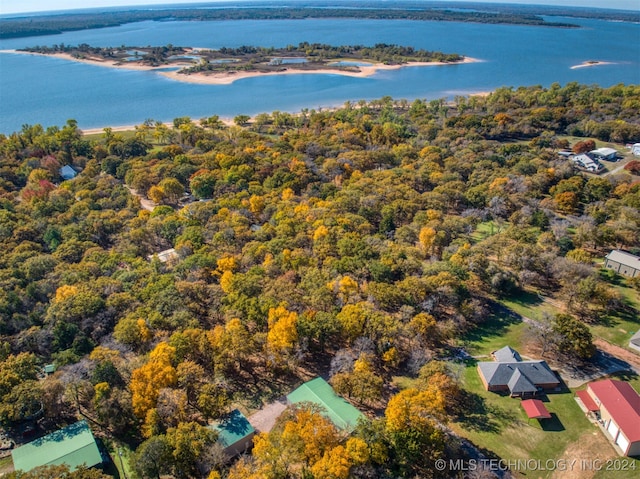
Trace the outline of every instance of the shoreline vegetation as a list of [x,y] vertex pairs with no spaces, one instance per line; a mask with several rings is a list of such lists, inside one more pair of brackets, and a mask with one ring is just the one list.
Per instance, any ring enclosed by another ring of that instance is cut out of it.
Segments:
[[[123,125],[108,125],[96,127],[80,128],[84,135],[95,135],[104,134],[106,130],[113,133],[135,132],[144,126],[144,122],[136,124],[135,123]],[[228,117],[222,117],[216,116],[216,120],[225,127],[238,126],[236,118]],[[463,95],[470,98],[474,97],[485,98],[493,93],[493,91],[476,91]],[[333,106],[320,107],[318,111],[326,112],[331,111],[333,112],[345,107],[344,104],[337,104]],[[257,122],[260,114],[253,116],[247,116],[244,123],[244,126]],[[198,120],[193,119],[191,120],[195,125],[202,126],[207,126],[202,122],[207,119]],[[171,120],[164,122],[158,122],[169,128],[175,127]],[[296,117],[301,113],[289,112],[286,114]],[[358,107],[352,105],[351,102],[347,102],[354,108]]]
[[3,53],[44,55],[104,67],[154,72],[173,80],[201,84],[226,85],[241,79],[262,76],[290,74],[336,74],[355,77],[368,77],[381,70],[395,70],[403,67],[456,65],[477,62],[482,60],[461,55],[429,51],[396,45],[378,44],[372,47],[356,46],[333,46],[303,42],[296,46],[290,45],[282,49],[244,46],[235,49],[223,48],[215,50],[168,45],[161,47],[137,47],[99,48],[84,44],[76,46],[55,45],[51,47],[39,46],[17,50],[4,50]]
[[492,6],[492,11],[478,11],[471,5],[469,10],[451,10],[440,5],[398,4],[398,8],[390,9],[387,3],[375,2],[363,9],[358,3],[346,3],[342,8],[321,6],[311,4],[303,7],[266,8],[258,6],[238,8],[233,6],[210,9],[206,8],[155,9],[82,12],[74,12],[63,14],[49,14],[25,17],[6,18],[0,19],[0,38],[12,38],[58,34],[63,32],[120,26],[124,24],[146,21],[215,21],[238,20],[294,20],[334,18],[431,21],[447,21],[498,24],[509,24],[569,28],[578,28],[578,25],[565,22],[551,22],[544,19],[542,15],[553,14],[568,14],[563,10],[537,9],[521,12],[504,7]]

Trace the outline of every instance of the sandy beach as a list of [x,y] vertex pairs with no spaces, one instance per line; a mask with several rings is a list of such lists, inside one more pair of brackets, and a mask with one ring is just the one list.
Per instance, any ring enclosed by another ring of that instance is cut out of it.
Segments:
[[[105,128],[110,128],[111,131],[115,133],[118,132],[122,132],[135,131],[140,124],[133,124],[129,125],[110,126],[91,128],[80,128],[84,135],[88,135],[103,134]],[[222,123],[227,127],[235,125],[233,118],[220,117],[219,120]],[[165,122],[164,125],[171,129],[175,128],[172,122]],[[197,120],[192,120],[195,124],[199,125],[201,121]]]
[[174,62],[156,67],[138,64],[130,64],[126,62],[112,62],[97,58],[78,58],[66,53],[45,54],[12,50],[1,50],[0,53],[20,54],[46,56],[103,67],[131,70],[154,72],[167,78],[178,81],[198,84],[221,85],[227,85],[241,79],[265,76],[296,74],[334,74],[362,78],[371,76],[382,70],[395,70],[406,67],[421,67],[446,66],[482,62],[478,58],[466,57],[460,62],[414,62],[396,65],[389,65],[378,63],[358,67],[360,71],[349,71],[330,67],[314,70],[303,70],[290,68],[277,72],[260,72],[256,71],[238,72],[206,72],[190,74],[180,74],[176,71],[166,71],[167,68],[182,68],[193,64],[189,62]]
[[590,67],[615,64],[614,62],[602,61],[585,61],[583,63],[569,67],[572,69],[576,69]]
[[153,71],[158,69],[174,67],[182,68],[191,64],[188,63],[180,63],[176,62],[171,64],[155,67],[132,63],[117,61],[106,61],[100,58],[92,57],[78,58],[66,53],[57,53],[49,54],[12,50],[0,50],[0,53],[16,54],[23,55],[31,55],[56,58],[103,67],[131,70],[144,71]]
[[417,67],[446,66],[473,63],[483,61],[478,59],[469,57],[465,57],[461,62],[415,62],[397,65],[388,65],[380,63],[357,67],[361,70],[359,71],[350,71],[331,68],[330,67],[314,70],[303,70],[290,68],[279,72],[238,72],[210,73],[180,74],[176,71],[168,72],[167,71],[157,72],[161,75],[179,81],[201,84],[226,85],[242,79],[265,76],[296,74],[333,74],[360,78],[369,77],[382,70],[395,70],[406,67]]

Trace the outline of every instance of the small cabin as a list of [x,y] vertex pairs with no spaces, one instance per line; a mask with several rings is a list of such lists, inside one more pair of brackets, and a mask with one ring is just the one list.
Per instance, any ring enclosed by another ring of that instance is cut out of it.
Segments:
[[158,260],[162,263],[174,262],[178,260],[179,256],[174,248],[172,248],[150,255],[146,258],[150,261],[157,256]]
[[618,153],[616,149],[610,148],[598,148],[600,149],[593,150],[589,152],[589,156],[595,160],[601,161],[605,160],[606,161],[610,161],[615,162],[618,158]]
[[74,178],[78,175],[78,173],[75,169],[68,165],[66,165],[59,169],[59,174],[62,179],[66,181],[66,180],[70,180]]
[[248,420],[239,410],[235,409],[221,419],[211,427],[218,432],[218,442],[223,446],[225,454],[231,459],[248,451],[252,446],[252,441],[255,434],[255,430]]

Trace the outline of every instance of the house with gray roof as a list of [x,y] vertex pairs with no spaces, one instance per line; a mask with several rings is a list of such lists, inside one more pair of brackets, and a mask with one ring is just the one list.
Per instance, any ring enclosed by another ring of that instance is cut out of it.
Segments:
[[509,346],[506,346],[494,352],[493,351],[492,355],[495,361],[503,362],[518,361],[522,361],[522,359],[518,352]]
[[614,270],[616,273],[627,276],[632,278],[640,276],[640,257],[621,250],[612,250],[605,258],[605,268]]
[[561,383],[551,370],[545,361],[539,360],[523,360],[518,352],[509,347],[505,347],[493,353],[495,361],[479,362],[477,366],[479,375],[487,391],[502,392],[508,392],[513,397],[517,396],[521,397],[534,395],[541,391],[556,389]]

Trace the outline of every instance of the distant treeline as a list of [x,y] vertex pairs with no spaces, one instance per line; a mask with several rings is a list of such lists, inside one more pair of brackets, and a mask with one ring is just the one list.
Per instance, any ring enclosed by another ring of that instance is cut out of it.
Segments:
[[192,21],[280,19],[339,18],[436,21],[473,22],[477,23],[533,25],[563,27],[576,27],[576,25],[562,22],[549,22],[537,15],[511,12],[485,11],[471,10],[467,11],[427,8],[423,6],[416,9],[392,8],[322,8],[318,7],[248,8],[227,8],[205,9],[199,8],[183,9],[113,11],[90,13],[47,15],[4,19],[0,20],[0,38],[20,37],[55,34],[69,31],[117,26],[128,23],[144,21],[169,21],[173,20]]

